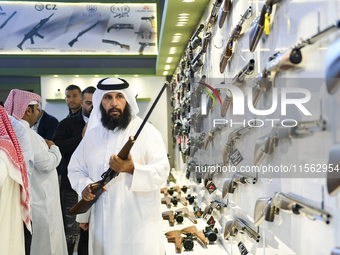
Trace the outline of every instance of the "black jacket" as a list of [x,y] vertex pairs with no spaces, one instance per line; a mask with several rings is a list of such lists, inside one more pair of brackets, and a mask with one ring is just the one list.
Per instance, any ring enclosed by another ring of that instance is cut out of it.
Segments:
[[40,120],[37,132],[41,136],[45,139],[51,140],[56,129],[59,123],[59,122],[54,116],[50,115],[45,111],[44,112]]
[[71,157],[73,153],[81,141],[82,139],[82,132],[85,125],[82,114],[82,111],[79,111],[77,115],[63,119],[59,124],[55,133],[52,140],[59,148],[62,155],[61,168],[61,190],[65,190],[72,191],[71,185],[67,176],[68,172],[67,167],[69,163]]

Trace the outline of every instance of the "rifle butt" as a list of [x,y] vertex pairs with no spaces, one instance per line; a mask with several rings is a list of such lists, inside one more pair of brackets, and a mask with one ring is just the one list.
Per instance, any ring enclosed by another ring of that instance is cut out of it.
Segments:
[[102,181],[99,181],[90,185],[92,194],[96,195],[94,199],[89,201],[85,201],[84,199],[81,199],[75,206],[70,209],[69,214],[79,214],[87,212],[91,207],[98,199],[104,191],[103,188],[105,185],[104,180],[100,180]]
[[68,43],[70,47],[72,47],[74,43],[78,41],[76,38],[74,39]]

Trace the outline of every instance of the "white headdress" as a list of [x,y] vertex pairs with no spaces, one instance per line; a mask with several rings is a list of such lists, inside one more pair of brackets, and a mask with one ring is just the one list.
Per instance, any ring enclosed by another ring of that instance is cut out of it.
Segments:
[[106,93],[111,92],[119,92],[123,94],[127,102],[131,108],[131,113],[133,117],[138,114],[139,110],[134,93],[132,91],[129,87],[128,82],[123,79],[119,78],[106,78],[99,81],[97,85],[97,89],[95,91],[93,95],[93,109],[90,116],[86,132],[93,128],[99,124],[101,124],[101,116],[100,105],[103,97]]

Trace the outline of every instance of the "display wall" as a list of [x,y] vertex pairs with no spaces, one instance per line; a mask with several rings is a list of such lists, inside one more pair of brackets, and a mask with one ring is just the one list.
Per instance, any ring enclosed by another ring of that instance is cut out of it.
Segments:
[[[228,206],[219,210],[214,207],[210,214],[219,224],[219,245],[224,248],[225,254],[292,254],[330,254],[333,248],[340,245],[339,210],[339,194],[331,191],[329,170],[338,178],[340,152],[336,145],[339,141],[339,119],[340,93],[337,89],[338,80],[332,83],[324,78],[338,78],[338,69],[334,70],[340,55],[339,1],[233,1],[230,5],[224,23],[220,19],[225,2],[212,0],[208,5],[197,27],[203,24],[204,28],[189,42],[172,80],[172,102],[173,106],[172,123],[173,146],[176,151],[174,174],[187,176],[190,182],[190,191],[197,196],[197,204],[203,209],[216,199]],[[255,238],[240,229],[235,231],[234,223],[239,218],[244,219],[260,238]],[[262,27],[260,19],[254,21],[262,11],[265,22]],[[217,15],[209,25],[209,15],[214,14],[214,7]],[[196,38],[198,47],[192,43]],[[246,248],[243,252],[240,243]],[[258,32],[263,26],[263,33]],[[255,38],[259,39],[256,46]]]

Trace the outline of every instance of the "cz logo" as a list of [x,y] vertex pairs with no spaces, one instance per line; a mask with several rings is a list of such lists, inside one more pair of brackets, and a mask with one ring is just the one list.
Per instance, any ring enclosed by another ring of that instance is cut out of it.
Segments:
[[149,10],[149,8],[146,4],[143,8],[143,10]]
[[37,3],[35,4],[35,8],[37,11],[41,11],[45,8],[47,10],[57,10],[57,5],[55,4],[46,4],[46,6],[43,6],[45,5],[41,3]]
[[[202,115],[206,115],[206,107],[202,107],[205,106],[206,106],[206,97],[203,93],[201,96],[201,113]],[[211,90],[217,97],[218,98],[221,105],[222,107],[222,102],[220,97],[215,89],[209,85],[206,84],[201,82],[198,82],[198,84],[205,86]],[[212,99],[216,106],[216,104],[217,104],[215,99],[213,95],[207,90],[203,88],[199,87],[197,87],[197,88],[202,90],[208,94]]]

